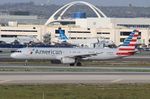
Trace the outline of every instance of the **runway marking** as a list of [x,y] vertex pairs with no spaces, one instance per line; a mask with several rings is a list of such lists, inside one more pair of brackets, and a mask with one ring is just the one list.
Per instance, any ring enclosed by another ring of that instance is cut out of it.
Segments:
[[10,80],[1,80],[0,83],[1,84],[12,81]]
[[118,79],[111,81],[111,83],[116,83],[121,81],[123,79]]

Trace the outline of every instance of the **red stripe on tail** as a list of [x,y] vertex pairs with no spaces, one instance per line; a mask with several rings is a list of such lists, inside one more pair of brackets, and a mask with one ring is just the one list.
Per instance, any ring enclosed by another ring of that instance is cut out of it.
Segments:
[[138,34],[134,34],[134,37],[138,37],[139,35]]
[[131,42],[136,42],[138,40],[136,39],[132,39]]
[[135,46],[135,44],[129,44],[129,46]]

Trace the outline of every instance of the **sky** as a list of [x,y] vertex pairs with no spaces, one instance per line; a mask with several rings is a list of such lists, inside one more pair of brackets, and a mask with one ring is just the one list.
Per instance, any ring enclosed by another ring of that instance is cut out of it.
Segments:
[[[150,0],[81,0],[84,1],[89,2],[95,5],[104,6],[129,6],[127,5],[132,4],[134,6],[139,6],[150,7]],[[0,4],[9,3],[28,2],[32,1],[36,3],[37,4],[54,4],[63,5],[70,2],[74,1],[76,0],[0,0]]]

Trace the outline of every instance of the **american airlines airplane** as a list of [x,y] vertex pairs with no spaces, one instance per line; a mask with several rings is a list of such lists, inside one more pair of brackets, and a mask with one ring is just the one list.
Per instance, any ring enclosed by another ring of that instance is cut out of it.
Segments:
[[70,64],[70,66],[79,66],[83,65],[81,63],[82,60],[101,60],[114,59],[121,58],[129,56],[134,55],[135,51],[136,52],[135,48],[138,36],[138,30],[134,30],[129,36],[130,37],[126,38],[123,44],[117,48],[63,48],[59,47],[59,48],[52,47],[46,48],[39,48],[41,47],[36,48],[32,47],[28,48],[23,48],[19,49],[15,52],[11,54],[11,57],[17,59],[23,59],[27,60],[34,59],[46,59],[50,60],[54,62],[55,61],[59,61],[61,63],[66,64]]

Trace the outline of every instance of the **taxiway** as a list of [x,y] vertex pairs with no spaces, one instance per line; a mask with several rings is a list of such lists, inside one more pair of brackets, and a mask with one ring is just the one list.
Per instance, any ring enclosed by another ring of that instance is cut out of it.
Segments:
[[77,84],[79,83],[83,83],[87,84],[89,83],[96,84],[101,83],[105,84],[118,83],[150,83],[150,73],[126,72],[100,72],[102,73],[97,72],[91,73],[93,72],[85,72],[87,73],[81,72],[73,73],[69,72],[63,73],[56,73],[42,72],[29,72],[31,73],[23,72],[4,72],[2,73],[1,71],[0,76],[0,84],[56,84],[73,83]]

